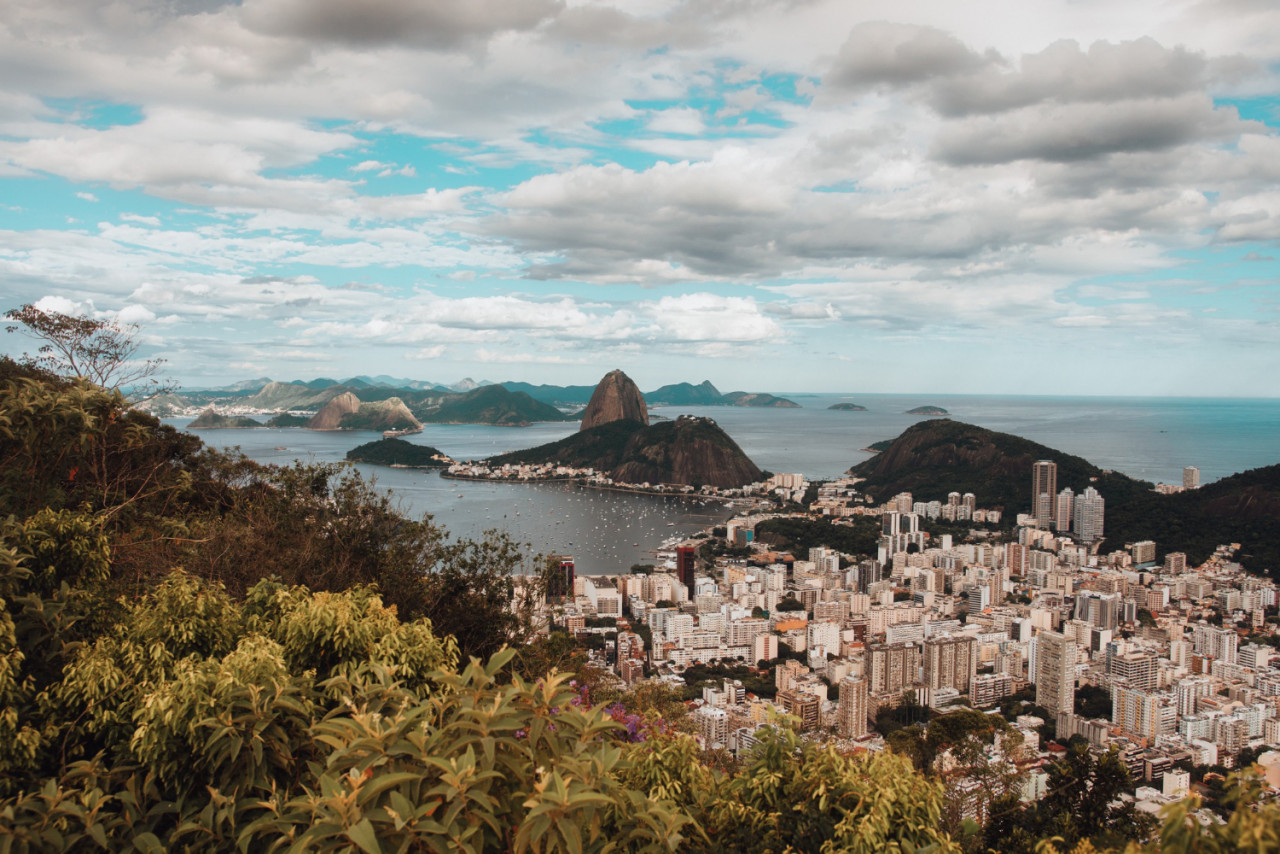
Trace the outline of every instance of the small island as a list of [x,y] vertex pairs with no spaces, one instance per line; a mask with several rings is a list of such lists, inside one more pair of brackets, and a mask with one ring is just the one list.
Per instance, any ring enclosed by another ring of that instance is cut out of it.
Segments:
[[266,426],[274,428],[298,428],[305,427],[311,416],[296,415],[289,413],[283,413],[274,416],[269,419]]
[[436,448],[416,444],[397,438],[384,438],[379,440],[358,446],[347,452],[346,457],[347,461],[399,467],[426,468],[444,468],[454,463],[451,459]]
[[840,403],[835,403],[828,407],[828,410],[843,411],[867,411],[866,407],[856,404],[848,402],[842,402]]
[[204,411],[188,425],[188,429],[194,430],[213,429],[239,429],[260,428],[264,426],[261,422],[246,416],[236,416],[224,415],[211,408]]
[[921,406],[909,410],[904,414],[915,415],[938,416],[946,416],[950,414],[947,410],[936,406]]

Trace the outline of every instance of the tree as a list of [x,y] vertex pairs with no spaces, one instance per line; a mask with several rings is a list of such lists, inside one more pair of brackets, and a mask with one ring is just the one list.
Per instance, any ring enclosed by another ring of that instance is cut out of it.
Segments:
[[170,389],[155,377],[163,363],[161,359],[136,360],[141,345],[137,338],[140,327],[136,324],[123,324],[47,311],[27,304],[5,313],[5,317],[16,323],[5,327],[8,333],[20,332],[40,342],[37,356],[26,358],[28,364],[61,376],[84,379],[108,390],[117,390],[137,396],[141,391],[147,399]]

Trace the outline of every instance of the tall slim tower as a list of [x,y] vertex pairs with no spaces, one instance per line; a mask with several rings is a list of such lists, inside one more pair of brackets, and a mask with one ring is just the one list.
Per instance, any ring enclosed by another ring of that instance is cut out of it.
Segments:
[[1047,460],[1036,461],[1033,468],[1032,512],[1039,528],[1048,529],[1055,520],[1057,496],[1057,466],[1055,462]]
[[837,718],[837,731],[844,738],[861,738],[867,734],[868,710],[867,682],[862,679],[857,679],[847,675],[840,684]]
[[1074,710],[1075,671],[1078,655],[1077,643],[1061,633],[1041,630],[1035,637],[1036,647],[1036,670],[1035,674],[1036,704],[1054,715],[1060,712],[1070,712]]
[[1183,468],[1182,483],[1183,489],[1198,489],[1200,485],[1200,472],[1198,468],[1194,466],[1188,466]]

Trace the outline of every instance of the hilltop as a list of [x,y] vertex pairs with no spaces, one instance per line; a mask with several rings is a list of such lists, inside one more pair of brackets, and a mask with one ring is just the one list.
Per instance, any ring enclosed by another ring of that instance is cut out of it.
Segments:
[[1097,467],[1085,459],[1015,436],[948,419],[937,419],[913,424],[875,456],[851,468],[850,474],[865,479],[858,487],[881,502],[900,492],[911,492],[918,498],[944,499],[948,492],[973,492],[979,506],[1004,508],[1010,522],[1014,513],[1030,511],[1031,467],[1036,460],[1049,459],[1058,463],[1058,489],[1069,486],[1077,493],[1092,485],[1106,499],[1105,548],[1111,550],[1133,541],[1148,539],[1156,541],[1161,554],[1183,550],[1194,563],[1205,560],[1219,543],[1240,542],[1245,546],[1240,559],[1248,569],[1280,576],[1280,465],[1250,470],[1191,491],[1167,496],[1154,492],[1152,484]]
[[586,408],[582,413],[580,430],[585,431],[605,423],[622,420],[632,421],[641,425],[649,425],[647,402],[634,382],[622,370],[613,370],[604,376],[598,384]]
[[560,441],[491,458],[490,465],[555,463],[605,472],[616,481],[631,483],[664,483],[731,488],[762,480],[763,474],[730,437],[711,419],[683,416],[646,427],[630,420],[611,421],[579,432]]

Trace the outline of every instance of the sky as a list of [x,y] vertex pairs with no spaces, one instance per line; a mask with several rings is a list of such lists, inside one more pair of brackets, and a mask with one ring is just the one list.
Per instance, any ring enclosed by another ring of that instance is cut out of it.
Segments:
[[[643,387],[708,378],[723,390],[1280,397],[1280,5],[1270,0],[689,0],[417,0],[0,0],[0,310],[25,304],[137,326],[145,356],[166,359],[165,374],[191,388],[257,377],[285,379],[381,374],[447,383],[464,378],[586,385],[621,367]],[[0,352],[21,353],[31,342],[4,334]]]

